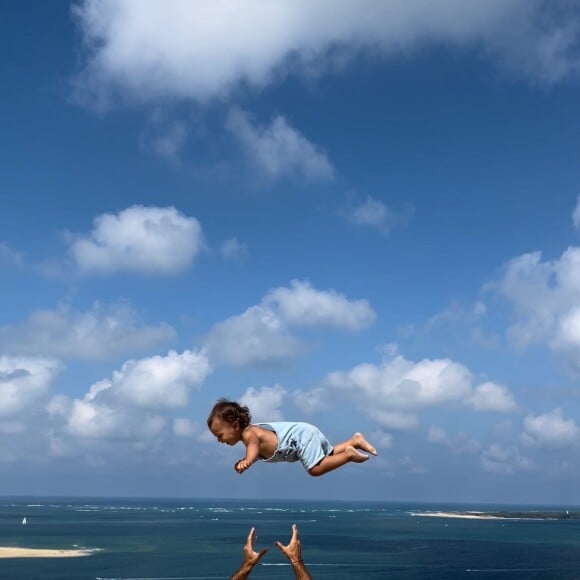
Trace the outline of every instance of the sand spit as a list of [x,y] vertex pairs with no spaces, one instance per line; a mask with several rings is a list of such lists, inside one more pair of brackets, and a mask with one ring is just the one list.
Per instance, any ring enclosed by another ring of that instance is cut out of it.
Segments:
[[96,550],[82,549],[68,549],[64,550],[27,548],[15,547],[0,547],[0,558],[58,558],[81,557],[92,555]]
[[437,512],[411,512],[411,516],[427,517],[448,518],[471,519],[489,519],[493,520],[502,519],[507,519],[507,518],[499,516],[483,513],[485,512],[445,512],[439,511]]
[[580,512],[567,510],[553,511],[548,511],[544,510],[538,511],[494,511],[490,512],[476,511],[432,511],[410,512],[410,516],[445,518],[475,519],[484,520],[532,520],[543,521],[566,520],[580,520]]

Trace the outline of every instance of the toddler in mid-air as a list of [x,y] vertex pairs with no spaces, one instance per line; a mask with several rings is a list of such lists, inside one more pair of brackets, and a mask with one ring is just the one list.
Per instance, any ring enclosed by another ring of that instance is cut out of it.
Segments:
[[333,446],[329,442],[317,427],[304,422],[275,422],[251,424],[251,415],[248,407],[226,399],[221,399],[213,406],[207,421],[209,429],[219,442],[234,445],[241,441],[246,447],[246,453],[244,458],[236,462],[235,469],[240,475],[259,459],[268,462],[293,462],[299,460],[311,476],[323,475],[350,462],[362,463],[370,457],[366,454],[358,451],[361,450],[376,456],[377,452],[361,433],[355,433],[351,439]]

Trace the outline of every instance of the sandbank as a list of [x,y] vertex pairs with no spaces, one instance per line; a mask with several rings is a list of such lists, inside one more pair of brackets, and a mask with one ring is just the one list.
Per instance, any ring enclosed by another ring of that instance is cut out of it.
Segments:
[[429,517],[448,518],[471,519],[491,519],[495,520],[500,519],[506,519],[499,516],[483,513],[485,512],[447,512],[440,511],[436,512],[411,512],[411,516]]
[[58,558],[79,557],[88,556],[94,553],[94,550],[84,549],[65,549],[67,550],[27,548],[17,547],[0,547],[0,558]]

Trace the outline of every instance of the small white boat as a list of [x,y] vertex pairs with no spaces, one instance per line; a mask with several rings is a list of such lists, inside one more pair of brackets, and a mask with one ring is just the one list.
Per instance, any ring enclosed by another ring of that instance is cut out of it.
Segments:
[[25,516],[22,520],[22,525],[27,525],[27,519]]

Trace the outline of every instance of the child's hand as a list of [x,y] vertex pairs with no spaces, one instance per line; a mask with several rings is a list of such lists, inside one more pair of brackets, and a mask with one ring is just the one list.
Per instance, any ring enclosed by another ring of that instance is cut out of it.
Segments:
[[237,473],[241,474],[249,468],[252,464],[252,462],[244,458],[240,460],[236,463],[234,467]]

